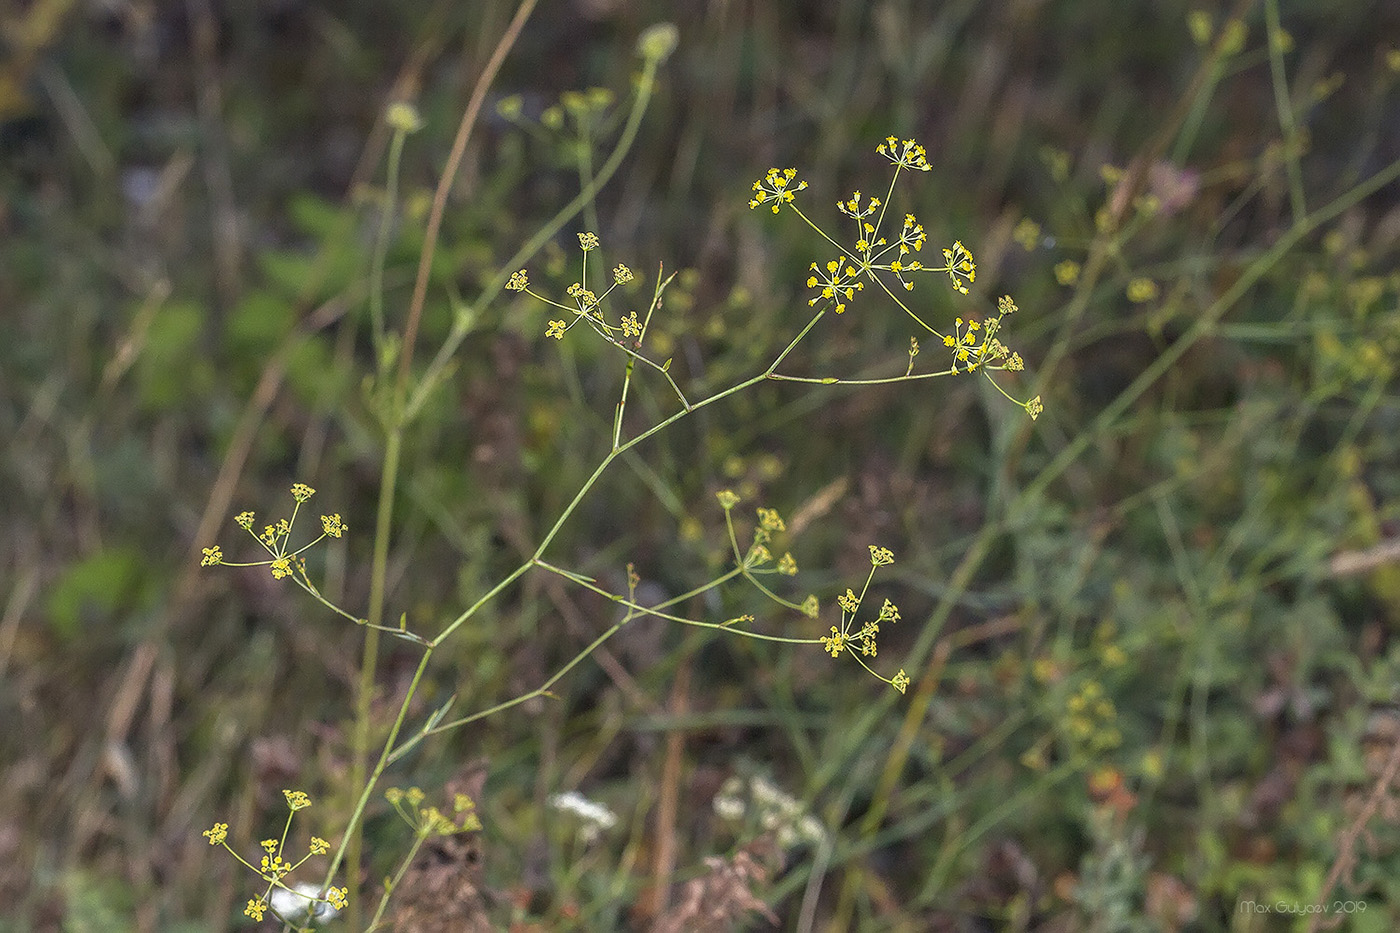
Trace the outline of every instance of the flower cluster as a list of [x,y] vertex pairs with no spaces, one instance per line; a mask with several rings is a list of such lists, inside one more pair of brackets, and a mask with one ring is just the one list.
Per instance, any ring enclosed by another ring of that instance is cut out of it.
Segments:
[[864,289],[864,283],[857,279],[858,271],[847,263],[847,257],[841,256],[834,260],[826,263],[824,269],[818,267],[817,263],[812,263],[811,270],[817,274],[808,277],[807,287],[819,289],[818,294],[808,301],[809,306],[822,301],[837,300],[834,310],[838,315],[845,312],[848,302],[853,299],[856,292]]
[[1104,695],[1102,687],[1096,680],[1086,680],[1065,701],[1065,714],[1061,724],[1065,736],[1075,754],[1095,756],[1118,747],[1122,740],[1121,732],[1117,724],[1117,710],[1111,699]]
[[[211,846],[221,846],[237,861],[256,874],[267,885],[260,895],[247,901],[244,914],[256,921],[261,921],[269,910],[279,920],[287,924],[305,914],[308,918],[327,919],[346,907],[347,888],[331,886],[322,893],[319,886],[308,883],[289,885],[286,878],[309,858],[326,854],[330,844],[323,838],[312,836],[307,853],[295,862],[289,862],[285,857],[285,844],[292,820],[296,812],[312,805],[309,796],[301,790],[283,790],[289,812],[281,837],[264,839],[259,844],[263,852],[256,867],[228,845],[228,823],[217,822],[202,833]],[[311,493],[308,487],[302,487],[308,499]]]
[[[791,553],[785,551],[772,569],[763,567],[774,561],[771,547],[776,536],[787,531],[786,524],[776,509],[760,507],[755,510],[758,522],[754,530],[750,546],[744,554],[740,555],[731,512],[741,499],[729,489],[717,493],[717,498],[725,513],[731,541],[737,563],[746,571],[757,573],[776,573],[794,577],[798,572],[797,564]],[[790,608],[802,608],[783,600],[777,600]]]
[[870,545],[871,570],[859,595],[849,588],[836,600],[842,613],[840,626],[831,626],[831,634],[819,639],[825,649],[834,659],[847,652],[878,679],[890,684],[903,694],[911,680],[901,668],[893,678],[885,678],[873,670],[865,660],[878,654],[878,637],[882,624],[896,624],[900,619],[900,612],[897,606],[886,598],[875,617],[857,625],[855,621],[877,568],[894,564],[894,554],[887,548]]
[[955,241],[952,247],[943,249],[946,265],[939,270],[947,273],[955,290],[965,295],[969,292],[968,286],[976,280],[976,266],[971,252],[964,247],[961,241]]
[[[790,551],[783,550],[775,563],[774,556],[777,541],[788,532],[787,524],[776,509],[764,507],[756,508],[757,521],[748,549],[740,549],[732,511],[741,500],[732,490],[725,489],[717,493],[716,497],[725,514],[726,526],[737,572],[742,574],[750,583],[771,600],[784,608],[800,612],[809,618],[817,618],[819,605],[815,595],[807,595],[801,603],[791,601],[780,596],[759,580],[759,576],[775,574],[786,576],[797,576],[798,564]],[[753,615],[745,615],[744,621],[753,621]]]
[[406,790],[396,787],[387,788],[383,795],[399,815],[415,832],[421,839],[436,836],[445,836],[482,829],[475,802],[466,794],[455,795],[453,807],[455,818],[447,816],[434,806],[422,806],[425,796],[423,791],[415,786]]
[[260,532],[254,531],[255,514],[250,511],[239,513],[234,519],[235,524],[250,534],[269,555],[267,560],[248,562],[227,562],[219,545],[202,548],[201,566],[267,566],[276,580],[299,574],[302,585],[311,586],[306,576],[305,562],[301,554],[327,538],[341,538],[349,528],[338,513],[320,516],[322,535],[293,551],[289,546],[289,539],[301,506],[315,494],[315,490],[300,482],[290,487],[295,503],[291,518],[279,518],[263,527]]
[[512,273],[505,287],[511,291],[523,292],[548,305],[566,313],[563,318],[547,320],[546,336],[562,340],[565,334],[582,321],[611,343],[621,346],[623,337],[634,340],[632,349],[639,349],[647,322],[638,319],[635,311],[630,311],[615,324],[604,313],[603,304],[618,287],[633,282],[637,276],[627,265],[619,263],[611,271],[611,283],[601,295],[588,288],[588,254],[599,249],[601,244],[597,235],[591,232],[578,233],[578,239],[583,258],[581,279],[567,287],[565,292],[570,301],[566,302],[557,301],[531,290],[527,270],[522,269]]
[[606,806],[590,799],[574,790],[564,793],[552,795],[549,799],[549,804],[553,809],[576,816],[580,822],[579,837],[585,845],[590,845],[600,837],[603,832],[614,827],[618,821],[617,815]]
[[[953,372],[1016,370],[1023,368],[1022,359],[993,337],[994,329],[958,318],[951,334],[929,324],[897,294],[914,290],[917,273],[945,275],[954,291],[968,296],[977,278],[977,265],[971,250],[958,240],[942,250],[943,263],[930,265],[917,258],[929,236],[915,214],[905,213],[896,235],[892,226],[885,235],[889,199],[902,172],[931,170],[925,149],[913,139],[903,140],[890,136],[876,148],[895,168],[886,196],[864,196],[858,189],[835,206],[856,225],[850,249],[832,260],[811,263],[805,286],[816,291],[807,304],[819,308],[818,317],[828,311],[844,315],[860,292],[869,284],[891,297],[918,326],[953,349]],[[797,178],[797,170],[774,168],[753,184],[754,196],[749,202],[751,210],[765,205],[775,214],[787,206],[838,248],[838,240],[825,232],[798,206],[796,194],[808,186]],[[902,379],[926,378],[913,372],[918,339],[911,338],[910,365]],[[1016,402],[1034,417],[1043,409],[1038,398],[1028,402]],[[1003,298],[997,321],[1014,307],[1009,298]],[[1146,295],[1147,289],[1139,284],[1134,295]]]
[[883,155],[899,168],[926,172],[932,169],[927,161],[925,148],[911,139],[900,142],[896,137],[890,136],[876,148],[877,153]]
[[763,204],[771,204],[772,213],[778,213],[782,205],[795,203],[796,191],[804,190],[808,186],[806,181],[802,181],[796,185],[791,184],[798,174],[795,168],[782,169],[770,168],[764,178],[757,181],[752,186],[756,194],[749,202],[749,208],[753,209]]
[[766,778],[757,775],[746,779],[732,775],[724,783],[712,801],[714,812],[725,821],[736,823],[750,819],[758,830],[774,833],[777,845],[784,850],[803,844],[818,845],[827,840],[828,833],[821,820],[811,813],[807,806]]

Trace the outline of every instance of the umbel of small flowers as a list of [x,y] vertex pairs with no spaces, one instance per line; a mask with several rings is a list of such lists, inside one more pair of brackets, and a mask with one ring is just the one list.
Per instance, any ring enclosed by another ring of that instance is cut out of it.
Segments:
[[415,786],[406,790],[396,787],[386,789],[384,796],[398,814],[415,832],[421,838],[450,835],[461,832],[482,830],[482,824],[476,812],[476,804],[468,794],[457,794],[454,799],[453,809],[459,822],[446,816],[435,806],[422,806],[426,796],[421,789]]
[[273,577],[280,580],[295,575],[306,584],[305,562],[301,554],[327,538],[340,538],[348,528],[338,513],[321,516],[322,535],[293,551],[289,546],[290,535],[302,504],[314,495],[315,490],[300,482],[290,487],[295,503],[291,518],[280,518],[265,526],[260,533],[253,530],[255,514],[249,510],[235,516],[235,523],[253,536],[270,556],[267,560],[248,562],[227,562],[218,544],[202,549],[201,566],[221,565],[238,567],[269,566]]
[[662,373],[687,410],[692,407],[669,373],[671,359],[658,363],[641,352],[646,332],[659,302],[660,288],[643,318],[639,318],[635,309],[610,318],[604,304],[616,289],[633,281],[636,275],[624,264],[615,265],[610,275],[611,282],[600,295],[589,287],[589,268],[588,255],[600,247],[599,237],[590,231],[577,234],[582,256],[580,279],[565,289],[567,301],[558,301],[532,289],[527,269],[521,269],[512,273],[505,287],[508,291],[522,292],[562,312],[564,317],[548,320],[545,335],[562,341],[566,333],[582,323],[628,357],[629,374],[634,361]]
[[[245,915],[259,922],[269,910],[282,922],[291,923],[290,919],[281,915],[271,906],[273,890],[277,889],[291,893],[300,902],[305,902],[308,906],[324,904],[337,911],[344,909],[346,905],[347,887],[329,887],[318,897],[307,896],[287,883],[287,878],[309,858],[314,855],[325,855],[329,850],[329,842],[314,835],[310,840],[308,852],[295,862],[289,862],[285,857],[285,844],[295,812],[311,806],[309,795],[299,790],[283,790],[289,810],[289,814],[280,839],[264,839],[259,845],[264,851],[256,867],[227,844],[228,824],[217,822],[202,834],[212,846],[221,846],[237,861],[256,874],[265,884],[262,894],[248,900],[244,911]],[[307,915],[316,915],[316,910],[306,910]]]
[[551,306],[567,313],[566,319],[549,321],[546,335],[558,339],[582,320],[611,342],[620,342],[616,334],[620,332],[625,338],[640,338],[643,329],[634,312],[615,325],[611,324],[603,312],[603,301],[618,287],[632,281],[636,277],[625,264],[616,265],[612,273],[612,282],[600,296],[588,287],[588,254],[601,246],[597,234],[586,232],[577,234],[583,258],[580,280],[569,286],[566,291],[570,303],[559,302],[537,293],[530,288],[527,270],[521,269],[512,274],[506,286],[507,290],[523,292]]
[[902,668],[893,678],[886,678],[871,668],[865,659],[877,656],[877,641],[881,625],[885,623],[893,624],[899,622],[900,614],[896,605],[886,599],[875,616],[857,625],[856,621],[876,569],[894,563],[894,557],[890,549],[870,545],[871,570],[859,595],[849,588],[837,600],[842,614],[839,626],[831,626],[831,635],[820,638],[825,650],[835,659],[845,653],[852,657],[871,674],[903,693],[911,681]]
[[910,366],[903,379],[983,371],[1002,394],[1036,418],[1044,408],[1038,396],[1025,403],[1013,398],[989,375],[991,371],[1023,369],[1023,360],[995,337],[1003,317],[1017,310],[1009,295],[999,300],[997,314],[983,322],[958,318],[951,330],[930,325],[899,294],[914,291],[915,277],[924,272],[947,277],[952,289],[965,296],[976,279],[976,264],[972,252],[959,240],[942,249],[943,262],[926,265],[919,258],[928,236],[915,214],[904,214],[897,231],[887,230],[888,202],[902,173],[909,171],[930,172],[925,149],[912,139],[901,141],[891,135],[875,149],[895,167],[885,195],[863,198],[859,190],[836,205],[839,212],[850,219],[854,227],[852,239],[845,246],[821,227],[798,206],[797,193],[807,188],[807,182],[798,180],[796,169],[770,168],[764,177],[754,182],[750,208],[767,207],[776,214],[785,208],[795,213],[834,248],[837,258],[811,264],[806,286],[816,291],[807,303],[842,315],[867,284],[884,292],[925,333],[940,341],[951,355],[950,369],[937,373],[914,375],[914,358],[918,353],[917,337],[911,339]]
[[762,507],[756,509],[757,523],[753,531],[751,542],[747,549],[740,548],[732,514],[734,508],[742,499],[731,490],[725,489],[716,494],[717,500],[724,511],[727,531],[737,571],[756,588],[772,601],[788,609],[798,611],[810,618],[816,618],[819,612],[819,605],[815,595],[807,595],[800,604],[781,597],[758,578],[765,575],[796,576],[799,571],[796,561],[790,552],[785,550],[775,563],[773,552],[775,539],[787,531],[787,526],[777,509]]
[[398,886],[420,848],[427,839],[481,830],[483,826],[476,812],[476,804],[469,795],[459,793],[454,796],[453,809],[456,819],[447,816],[434,806],[422,806],[426,796],[421,789],[415,786],[405,790],[398,787],[386,788],[384,797],[399,815],[414,831],[414,840],[412,848],[402,861],[398,871],[392,878],[385,878],[385,900]]
[[[252,536],[267,553],[269,558],[260,561],[238,562],[226,560],[220,545],[202,548],[201,566],[268,567],[276,580],[289,578],[332,611],[360,625],[369,625],[366,620],[358,618],[326,599],[308,576],[303,553],[329,538],[341,538],[349,528],[338,513],[320,516],[322,534],[294,550],[290,544],[290,538],[302,505],[315,494],[315,490],[303,483],[295,483],[290,490],[295,503],[290,517],[276,519],[259,532],[254,529],[255,514],[251,511],[245,511],[235,516],[234,522]],[[422,643],[422,638],[405,630],[377,625],[373,627],[407,640]]]
[[[786,551],[775,564],[770,546],[776,536],[786,531],[786,525],[777,510],[761,507],[756,510],[757,522],[751,543],[747,550],[740,549],[731,511],[742,500],[732,491],[727,489],[715,494],[725,513],[726,525],[738,572],[773,601],[815,619],[819,614],[819,604],[815,595],[809,595],[799,604],[782,598],[757,579],[757,574],[797,575],[798,568],[791,554]],[[894,562],[890,549],[871,545],[871,570],[858,597],[850,588],[838,600],[842,613],[840,626],[832,626],[831,635],[821,637],[818,642],[835,658],[846,652],[871,674],[903,693],[911,681],[902,669],[892,678],[886,678],[871,668],[865,659],[876,657],[878,635],[882,623],[896,623],[900,617],[898,608],[886,599],[876,618],[857,626],[855,620],[876,569]]]

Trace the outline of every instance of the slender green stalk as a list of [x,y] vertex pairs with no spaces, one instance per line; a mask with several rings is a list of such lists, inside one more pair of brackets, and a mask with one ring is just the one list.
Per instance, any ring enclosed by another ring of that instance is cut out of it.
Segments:
[[402,151],[407,134],[404,129],[396,129],[392,137],[387,162],[387,175],[379,223],[376,235],[376,246],[372,259],[369,298],[371,315],[372,337],[377,359],[382,355],[385,336],[383,279],[388,240],[396,210],[398,182]]
[[[366,795],[373,786],[373,780],[366,785],[366,760],[369,752],[372,704],[386,591],[387,567],[394,501],[402,442],[402,427],[393,426],[387,437],[381,478],[372,561],[368,616],[355,704],[355,715],[351,746],[351,787],[366,786]],[[359,929],[358,889],[359,868],[362,864],[363,842],[360,822],[356,818],[347,826],[344,846],[348,840],[350,867],[346,878],[350,929]],[[432,652],[429,646],[424,655],[425,660]],[[406,700],[400,716],[408,709]]]
[[[391,761],[390,752],[400,733],[412,700],[420,684],[434,650],[430,647],[425,650],[407,690],[405,699],[390,730],[380,755],[372,772],[365,781],[355,807],[347,823],[341,842],[329,864],[323,885],[328,887],[334,878],[335,874],[351,847],[351,840],[358,837],[363,824],[363,817],[370,798],[387,764]],[[351,862],[352,869],[347,871],[347,876],[356,874]]]
[[1301,160],[1302,150],[1299,144],[1299,135],[1288,85],[1287,75],[1283,60],[1283,36],[1277,0],[1265,0],[1264,7],[1267,26],[1267,42],[1273,91],[1280,124],[1285,139],[1284,158],[1288,177],[1290,204],[1295,222],[1301,222],[1307,215],[1306,202],[1302,177]]
[[[669,621],[701,628],[721,630],[765,641],[804,645],[820,644],[820,640],[812,638],[793,638],[769,635],[740,629],[729,623],[714,623],[691,619],[661,611],[654,607],[643,606],[630,599],[605,589],[593,583],[543,561],[535,561],[540,567],[568,578],[580,586],[605,597],[627,608],[631,616],[647,615]],[[704,592],[742,572],[742,568],[738,568],[694,592]],[[457,723],[450,723],[443,726],[443,730]]]
[[386,886],[367,928],[373,930],[378,928],[392,896],[427,837],[421,832],[415,833],[413,845],[403,859],[393,877]]
[[456,618],[431,643],[437,646],[448,638],[483,606],[532,567],[541,559],[557,534],[611,464],[623,453],[693,413],[712,404],[773,377],[774,371],[827,312],[823,307],[813,317],[763,372],[697,402],[665,419],[628,441],[613,448],[583,484],[542,539],[535,552],[507,577]]
[[631,614],[614,624],[602,633],[538,687],[528,692],[478,712],[447,723],[424,729],[389,754],[390,745],[386,745],[386,754],[392,760],[396,760],[428,736],[452,730],[514,707],[535,698],[549,695],[550,688],[566,674],[593,653],[623,627],[631,618]]
[[[649,57],[644,60],[643,72],[638,79],[636,96],[626,124],[612,152],[590,184],[547,222],[501,267],[501,271],[485,287],[477,299],[474,309],[485,308],[500,294],[514,271],[536,254],[586,205],[593,200],[618,169],[635,141],[642,117],[651,99],[660,62]],[[435,375],[447,366],[468,333],[469,328],[454,326],[429,365],[417,391],[411,397],[406,410],[406,417],[412,420],[427,400],[427,392],[437,381]]]

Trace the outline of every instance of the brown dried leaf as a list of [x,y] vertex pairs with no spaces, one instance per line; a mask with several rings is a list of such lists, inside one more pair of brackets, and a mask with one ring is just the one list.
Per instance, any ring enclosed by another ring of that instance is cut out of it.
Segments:
[[723,933],[735,929],[737,922],[751,911],[759,913],[776,926],[780,921],[767,904],[754,895],[751,887],[768,883],[768,871],[749,851],[741,850],[728,860],[717,857],[706,858],[707,873],[686,883],[681,890],[679,902],[659,918],[652,928],[652,933]]

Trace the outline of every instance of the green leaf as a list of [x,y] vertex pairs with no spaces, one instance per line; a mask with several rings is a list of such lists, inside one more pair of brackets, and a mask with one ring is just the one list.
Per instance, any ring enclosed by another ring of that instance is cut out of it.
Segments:
[[68,567],[58,578],[50,589],[46,602],[48,618],[56,634],[69,641],[78,635],[85,619],[95,616],[108,616],[134,603],[141,589],[143,555],[138,551],[127,549],[112,549],[95,554]]
[[206,358],[197,351],[204,313],[200,306],[187,302],[169,302],[156,311],[135,371],[142,404],[153,410],[164,410],[203,396],[212,384],[212,371]]
[[64,879],[66,909],[63,920],[64,933],[123,933],[136,930],[130,887],[114,879],[104,879],[85,871],[71,871]]

